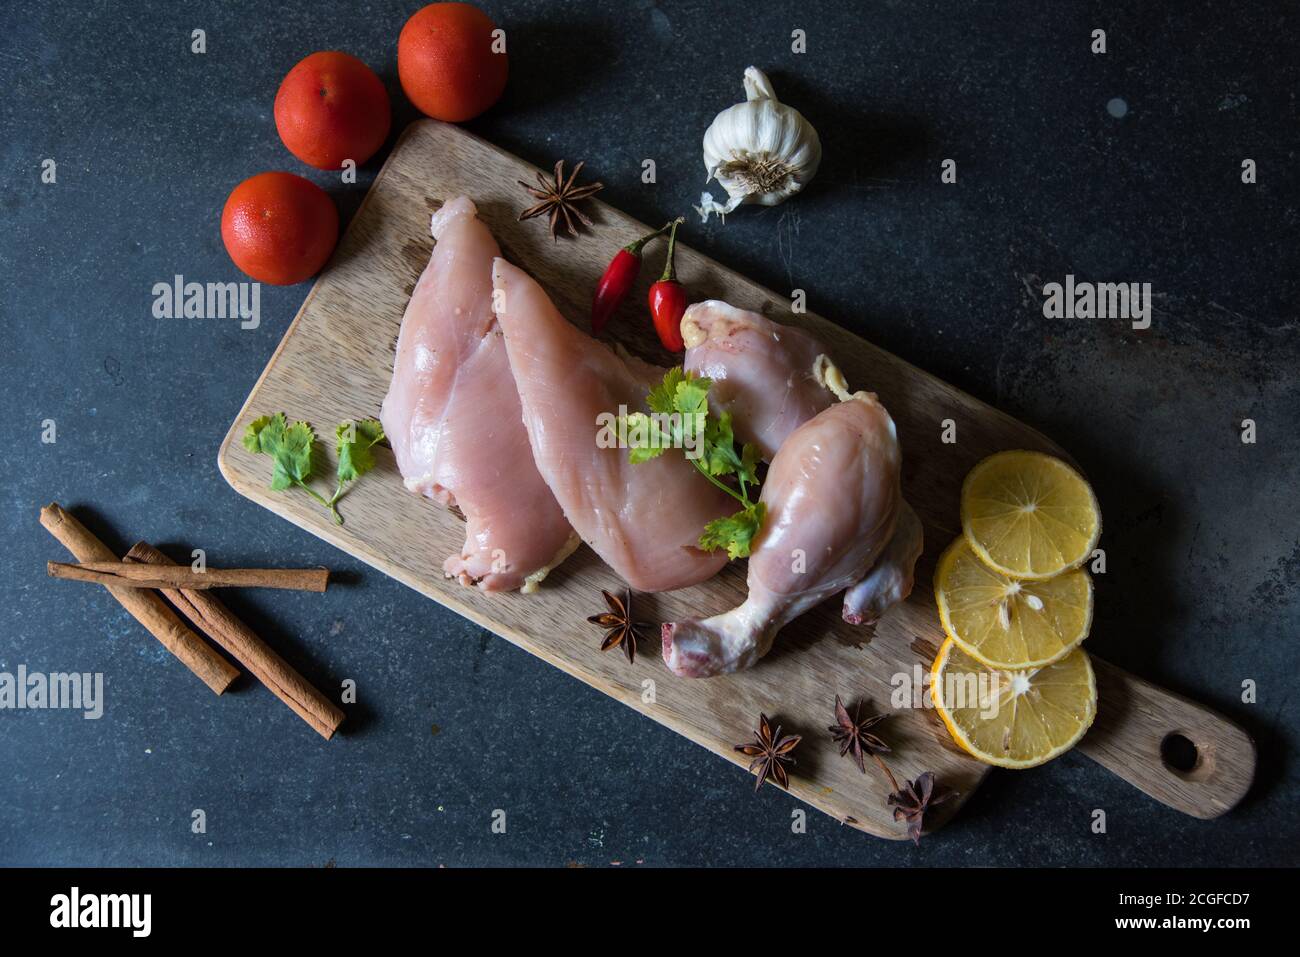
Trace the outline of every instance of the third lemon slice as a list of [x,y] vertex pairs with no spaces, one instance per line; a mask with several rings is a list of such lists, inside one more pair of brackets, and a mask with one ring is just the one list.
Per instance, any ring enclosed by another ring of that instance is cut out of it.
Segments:
[[935,596],[943,629],[964,651],[992,667],[1015,669],[1040,667],[1062,658],[1079,645],[1089,634],[1093,607],[1091,579],[1085,571],[1075,568],[1046,581],[1018,580],[992,569],[979,559],[965,538],[960,537],[942,554],[935,573]]
[[994,454],[977,464],[966,477],[961,494],[961,515],[963,532],[980,558],[995,569],[1018,578],[1045,579],[1082,563],[1096,546],[1101,530],[1101,514],[1092,489],[1077,472],[1061,460],[1038,452],[1012,451]]
[[1088,729],[1096,714],[1096,685],[1088,654],[1077,648],[1061,660],[1042,668],[1014,671],[991,670],[964,652],[950,639],[943,644],[931,670],[931,693],[934,704],[956,743],[980,761],[1017,770],[1042,764],[1072,747]]

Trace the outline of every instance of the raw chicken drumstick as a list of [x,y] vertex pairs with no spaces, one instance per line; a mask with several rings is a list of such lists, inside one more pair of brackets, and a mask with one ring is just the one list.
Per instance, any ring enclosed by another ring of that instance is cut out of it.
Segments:
[[636,359],[625,359],[569,323],[556,309],[543,289],[528,274],[499,258],[494,267],[495,303],[536,464],[579,536],[635,590],[650,592],[686,587],[714,576],[728,560],[725,551],[705,552],[695,546],[706,523],[735,511],[734,500],[708,483],[681,453],[665,454],[642,464],[631,464],[627,449],[601,439],[603,421],[620,410],[646,412],[645,397],[667,371]]
[[662,625],[663,656],[670,670],[682,677],[708,677],[748,668],[767,653],[779,628],[829,597],[860,583],[890,543],[903,506],[900,485],[901,455],[892,419],[873,394],[861,392],[823,411],[794,431],[780,448],[772,462],[760,497],[768,509],[748,564],[748,597],[740,607],[708,619],[691,619]]
[[[850,399],[845,381],[820,342],[804,330],[781,325],[757,313],[735,307],[720,301],[706,301],[689,306],[683,317],[680,330],[687,347],[684,367],[714,381],[709,397],[732,415],[735,434],[743,442],[754,442],[769,463],[791,433],[838,399]],[[889,607],[905,599],[912,590],[914,567],[923,547],[922,526],[914,511],[905,502],[901,505],[895,534],[867,575],[846,593],[842,618],[853,625],[875,623]]]
[[418,280],[401,324],[391,386],[382,406],[381,420],[408,488],[445,504],[458,506],[466,517],[466,540],[460,554],[445,559],[445,575],[487,591],[533,590],[546,573],[576,548],[579,541],[534,464],[502,336],[492,311],[492,264],[500,249],[468,198],[460,196],[445,203],[432,217],[432,231],[437,242],[429,263]]

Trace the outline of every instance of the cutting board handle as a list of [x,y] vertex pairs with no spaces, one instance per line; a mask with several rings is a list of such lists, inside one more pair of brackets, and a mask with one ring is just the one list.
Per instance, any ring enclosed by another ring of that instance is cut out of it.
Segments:
[[1242,728],[1206,707],[1158,687],[1093,656],[1098,692],[1098,713],[1092,728],[1078,746],[1083,753],[1153,798],[1184,813],[1203,819],[1215,818],[1235,806],[1247,792],[1255,775],[1256,751],[1254,741]]

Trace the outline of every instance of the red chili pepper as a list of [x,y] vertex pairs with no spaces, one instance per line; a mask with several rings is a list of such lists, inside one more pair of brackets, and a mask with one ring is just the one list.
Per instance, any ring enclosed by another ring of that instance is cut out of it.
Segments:
[[625,299],[635,282],[639,273],[643,247],[669,229],[672,224],[667,224],[660,229],[626,246],[615,255],[598,282],[594,293],[591,315],[591,326],[594,334],[600,334],[613,313]]
[[662,277],[650,287],[648,301],[655,328],[664,347],[673,352],[684,352],[685,346],[680,329],[681,320],[687,306],[686,291],[675,275],[674,257],[676,228],[683,221],[679,219],[672,224],[665,267]]

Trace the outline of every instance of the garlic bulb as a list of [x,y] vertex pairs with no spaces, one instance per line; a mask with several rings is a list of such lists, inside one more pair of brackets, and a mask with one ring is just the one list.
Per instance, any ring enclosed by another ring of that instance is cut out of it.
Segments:
[[706,222],[710,213],[727,214],[743,203],[776,205],[797,192],[813,178],[821,159],[821,146],[817,132],[797,110],[778,101],[768,77],[753,65],[745,69],[743,81],[747,99],[720,112],[706,131],[703,142],[704,160],[709,179],[717,179],[730,197],[725,204],[718,204],[706,191],[697,210]]

